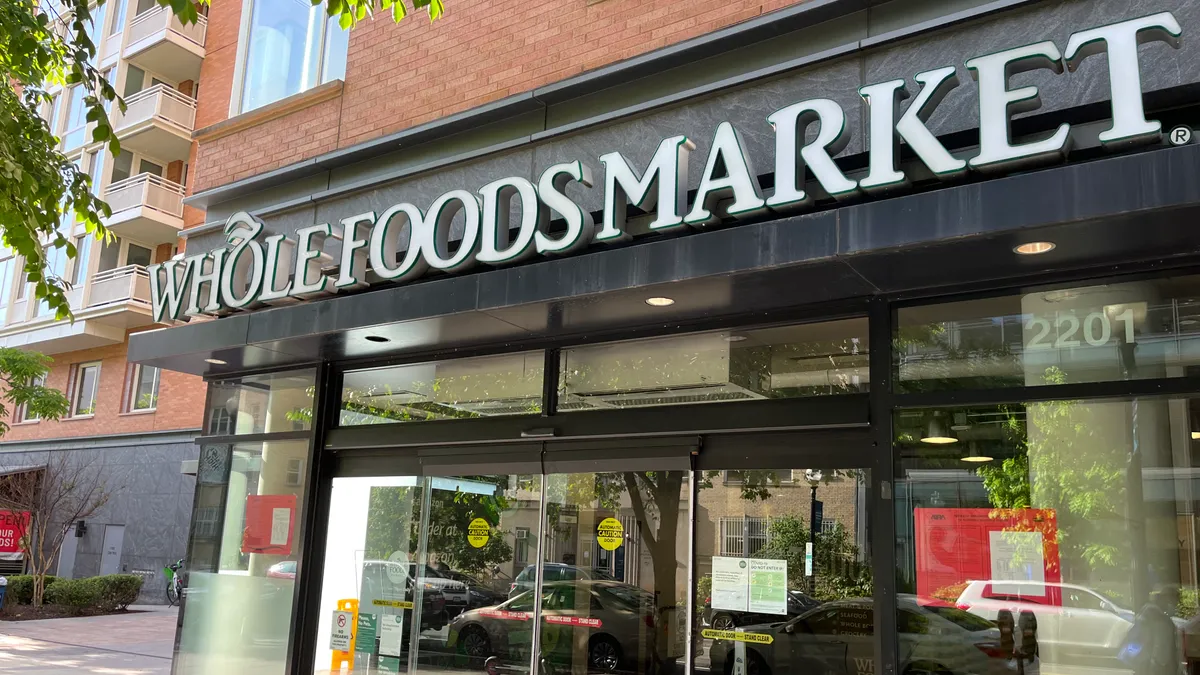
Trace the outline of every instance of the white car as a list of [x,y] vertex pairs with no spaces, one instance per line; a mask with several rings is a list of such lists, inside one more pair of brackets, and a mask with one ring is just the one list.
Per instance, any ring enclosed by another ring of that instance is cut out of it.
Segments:
[[990,621],[996,621],[1000,610],[1010,610],[1015,622],[1024,611],[1032,612],[1036,618],[1038,643],[1043,660],[1048,662],[1073,663],[1089,660],[1114,658],[1126,635],[1132,627],[1135,613],[1119,606],[1094,590],[1078,585],[1053,582],[991,580],[970,582],[955,602],[958,608]]

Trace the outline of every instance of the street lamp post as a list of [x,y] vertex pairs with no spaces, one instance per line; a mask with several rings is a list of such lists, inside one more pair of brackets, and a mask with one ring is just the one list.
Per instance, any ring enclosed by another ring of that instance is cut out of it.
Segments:
[[817,489],[823,477],[822,471],[809,469],[805,471],[806,479],[810,486],[809,550],[814,562],[808,585],[811,594],[815,596],[816,590],[815,557],[816,551],[816,535],[819,524],[817,520]]

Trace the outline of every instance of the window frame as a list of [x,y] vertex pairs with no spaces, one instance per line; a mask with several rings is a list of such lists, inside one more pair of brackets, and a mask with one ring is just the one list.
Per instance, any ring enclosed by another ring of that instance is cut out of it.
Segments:
[[[126,396],[126,413],[151,413],[156,411],[161,383],[161,369],[153,366],[147,366],[143,364],[132,364],[129,382],[129,389]],[[142,374],[146,372],[147,367],[154,370],[153,383],[153,404],[148,407],[138,407],[138,401]]]
[[[73,366],[71,380],[70,408],[68,417],[73,419],[78,418],[87,419],[95,416],[95,410],[98,399],[102,362],[98,360],[78,363]],[[84,373],[88,368],[95,368],[95,376],[92,388],[90,412],[80,413],[80,406]]]
[[[13,424],[33,424],[41,421],[40,416],[36,415],[30,417],[27,404],[22,404],[17,406],[13,413]],[[45,386],[46,376],[41,376],[33,379],[34,386]]]

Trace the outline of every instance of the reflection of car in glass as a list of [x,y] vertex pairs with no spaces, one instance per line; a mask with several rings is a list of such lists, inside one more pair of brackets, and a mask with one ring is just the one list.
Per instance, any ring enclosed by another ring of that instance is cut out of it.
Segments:
[[[589,579],[616,581],[607,569],[599,568],[586,568],[560,563],[545,563],[543,571],[543,583],[547,584],[560,581],[587,580]],[[510,599],[521,592],[532,590],[536,581],[537,565],[529,565],[519,573],[511,585],[509,595]]]
[[1092,589],[1066,583],[1021,581],[971,581],[959,596],[955,606],[990,621],[995,621],[1000,610],[1010,610],[1015,617],[1022,611],[1031,611],[1037,619],[1039,645],[1046,661],[1074,661],[1082,657],[1102,657],[1113,658],[1133,624],[1135,613],[1122,607]]
[[297,566],[297,561],[283,561],[269,567],[266,573],[267,577],[273,578],[290,579],[294,580],[296,578]]
[[[419,577],[421,581],[434,587],[441,592],[444,597],[447,612],[450,616],[454,616],[468,608],[469,604],[469,594],[467,584],[445,576],[441,572],[428,565],[424,565],[424,574]],[[408,563],[405,568],[410,576],[417,576],[417,567],[415,563]]]
[[499,593],[479,579],[471,575],[451,570],[439,570],[440,574],[449,579],[465,584],[468,589],[468,608],[475,608],[494,605],[504,600],[505,596]]
[[[646,673],[649,666],[637,667],[636,659],[642,658],[649,662],[654,659],[657,625],[653,595],[638,587],[614,581],[593,579],[545,584],[543,593],[541,649],[543,658],[551,664],[573,671],[573,657],[586,654],[588,671],[609,673],[627,669]],[[530,647],[534,594],[528,590],[497,606],[470,610],[451,621],[448,646],[481,663],[491,655],[507,661],[505,670],[521,670],[518,662]]]
[[799,591],[788,591],[786,615],[779,615],[760,613],[743,612],[719,609],[714,610],[711,606],[711,598],[706,598],[702,619],[704,624],[712,628],[720,630],[729,630],[739,626],[754,624],[769,623],[800,615],[820,605],[819,601]]
[[[408,573],[409,567],[401,563],[386,561],[366,561],[363,565],[362,586],[360,590],[360,611],[385,615],[404,614],[406,627],[411,617],[411,608],[404,606],[413,602],[415,581]],[[439,630],[448,623],[450,617],[447,612],[445,597],[438,586],[430,581],[424,581],[422,589],[421,629]]]
[[[771,644],[746,642],[746,675],[768,675],[772,673],[818,673],[843,675],[874,671],[874,619],[873,600],[853,599],[826,603],[786,622],[745,626],[743,632],[771,635]],[[1000,653],[1000,632],[993,623],[952,607],[919,605],[910,595],[898,598],[898,619],[901,673],[908,675],[919,673],[952,673],[956,675],[982,675],[1004,669],[1007,662]],[[710,649],[713,668],[723,668],[725,673],[732,672],[736,645],[733,641],[715,640]]]

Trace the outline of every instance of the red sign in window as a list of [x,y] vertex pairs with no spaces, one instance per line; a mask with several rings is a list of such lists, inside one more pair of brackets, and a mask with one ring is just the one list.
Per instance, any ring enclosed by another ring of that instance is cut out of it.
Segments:
[[10,555],[22,552],[21,542],[29,528],[31,520],[31,514],[27,512],[0,511],[0,555]]

